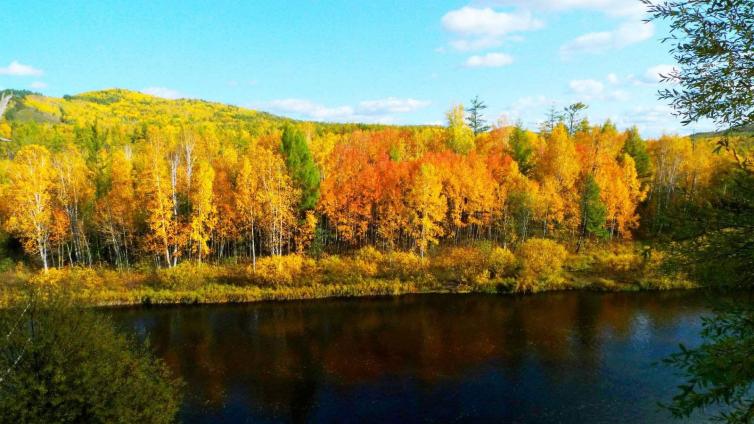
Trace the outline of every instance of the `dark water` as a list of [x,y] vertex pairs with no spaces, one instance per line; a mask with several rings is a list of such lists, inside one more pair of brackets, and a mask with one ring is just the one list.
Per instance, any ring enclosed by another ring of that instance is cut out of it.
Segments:
[[137,308],[112,311],[115,321],[143,337],[148,336],[155,350],[187,384],[187,397],[180,416],[186,422],[420,422],[623,422],[647,423],[671,421],[671,417],[656,404],[670,398],[679,380],[672,371],[657,362],[677,348],[679,341],[692,346],[699,343],[700,316],[707,312],[707,299],[699,292],[605,294],[570,292],[521,297],[470,295],[429,295],[392,298],[312,301],[234,305]]

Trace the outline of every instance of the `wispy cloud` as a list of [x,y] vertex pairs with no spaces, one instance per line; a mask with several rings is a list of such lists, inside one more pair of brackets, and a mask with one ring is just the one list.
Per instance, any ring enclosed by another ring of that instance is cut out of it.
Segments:
[[30,84],[31,89],[32,88],[37,89],[43,89],[48,87],[47,83],[40,81],[35,81]]
[[[628,99],[628,94],[622,90],[608,89],[602,81],[591,79],[584,79],[580,80],[573,80],[569,82],[569,86],[571,93],[575,95],[579,101],[606,100],[614,100],[623,101]],[[608,83],[614,85],[618,82],[613,78],[617,78],[613,73],[608,76]],[[611,82],[611,80],[616,82]]]
[[186,96],[182,93],[176,90],[164,87],[149,87],[142,90],[141,89],[142,93],[150,95],[167,99],[174,99],[185,98]]
[[41,70],[28,65],[23,64],[15,60],[5,67],[0,67],[0,75],[21,76],[41,76],[44,72]]
[[514,35],[518,33],[536,30],[544,26],[543,22],[533,17],[530,12],[524,11],[509,13],[496,11],[489,7],[481,8],[468,6],[445,13],[441,20],[442,27],[457,38],[449,42],[450,47],[458,51],[476,51],[499,47],[507,40],[520,40],[520,35]]
[[409,113],[429,106],[431,102],[409,98],[404,98],[389,97],[383,99],[365,100],[353,105],[327,106],[309,100],[293,98],[274,100],[265,105],[275,112],[292,115],[299,118],[334,122],[392,123],[396,121],[395,115]]
[[645,12],[645,7],[640,1],[622,0],[489,0],[484,2],[491,5],[506,6],[515,6],[526,9],[547,12],[559,12],[573,10],[592,10],[601,12],[609,16],[620,17],[637,17],[642,16]]
[[498,124],[503,125],[509,125],[521,121],[524,126],[530,127],[534,127],[538,124],[538,120],[545,116],[547,109],[555,107],[560,103],[555,100],[546,96],[540,95],[538,96],[526,96],[518,99],[503,110],[498,119]]
[[377,114],[384,113],[407,113],[430,106],[430,101],[418,100],[411,98],[403,99],[392,97],[388,97],[388,98],[376,100],[367,100],[360,102],[357,111],[361,113],[373,113]]
[[612,31],[593,32],[582,35],[564,44],[560,49],[561,58],[568,59],[579,53],[604,53],[611,50],[621,48],[644,41],[650,38],[654,35],[654,28],[651,23],[645,23],[640,21],[634,22],[633,21],[623,23],[616,29]]
[[481,67],[492,68],[507,66],[514,62],[512,56],[504,53],[489,53],[484,55],[475,55],[468,58],[465,63],[465,66],[471,68],[477,68]]

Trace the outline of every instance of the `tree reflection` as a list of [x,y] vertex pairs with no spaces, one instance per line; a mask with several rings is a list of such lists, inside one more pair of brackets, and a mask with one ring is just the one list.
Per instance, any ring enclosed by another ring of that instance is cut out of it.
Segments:
[[688,315],[696,316],[701,304],[689,307],[689,295],[680,298],[673,293],[644,295],[552,293],[544,295],[516,297],[470,296],[417,296],[394,298],[258,304],[253,305],[140,309],[123,311],[118,318],[131,327],[144,326],[159,355],[189,383],[191,400],[186,414],[220,413],[231,404],[243,414],[269,418],[284,418],[296,421],[308,420],[328,397],[347,397],[355,390],[391,390],[398,397],[417,389],[428,393],[462,382],[468,375],[490,372],[505,386],[499,390],[513,390],[516,382],[526,381],[534,375],[546,385],[578,378],[583,385],[602,378],[606,342],[631,344],[636,331],[648,331],[636,325],[638,315],[650,326],[667,325]]

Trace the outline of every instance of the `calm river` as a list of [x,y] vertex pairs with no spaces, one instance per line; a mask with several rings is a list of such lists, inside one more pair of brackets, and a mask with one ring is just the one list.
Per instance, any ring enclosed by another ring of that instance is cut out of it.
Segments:
[[656,403],[669,399],[680,379],[658,361],[675,350],[680,342],[691,345],[699,344],[700,316],[708,312],[705,295],[693,292],[646,293],[611,293],[568,292],[519,297],[474,295],[423,295],[394,298],[348,299],[238,305],[185,306],[117,309],[111,312],[117,322],[140,337],[148,337],[157,354],[186,382],[186,398],[180,417],[187,422],[419,422],[619,422],[652,423],[672,420]]

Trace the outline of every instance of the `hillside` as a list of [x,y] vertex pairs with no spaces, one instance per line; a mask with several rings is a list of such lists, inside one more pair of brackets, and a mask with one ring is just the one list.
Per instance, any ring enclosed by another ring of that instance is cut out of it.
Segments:
[[[226,104],[195,99],[165,99],[142,93],[123,89],[98,90],[60,98],[50,97],[25,90],[8,90],[0,91],[0,95],[8,93],[13,96],[4,117],[10,124],[58,124],[71,127],[89,127],[95,124],[102,128],[135,128],[147,125],[163,126],[202,126],[209,125],[226,129],[241,129],[259,134],[270,128],[280,128],[287,123],[300,122],[292,119],[278,116],[269,113]],[[358,129],[372,129],[384,126],[372,124],[333,124],[312,122],[308,123],[318,129],[326,129],[332,132],[348,132]]]

